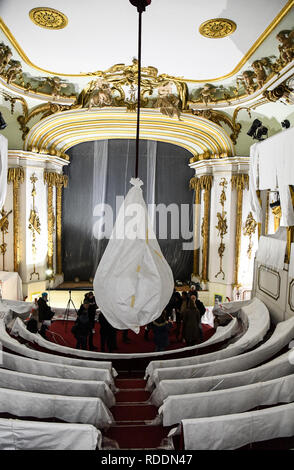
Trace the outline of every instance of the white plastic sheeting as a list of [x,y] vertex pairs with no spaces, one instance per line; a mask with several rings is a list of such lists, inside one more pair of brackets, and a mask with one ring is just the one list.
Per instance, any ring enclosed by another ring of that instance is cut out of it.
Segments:
[[[38,334],[30,333],[26,328],[23,322],[18,318],[17,318],[12,326],[11,333],[16,336],[18,335],[24,339],[30,342],[35,343],[42,347],[56,351],[60,353],[68,354],[72,354],[76,351],[72,348],[64,347],[51,343]],[[52,354],[42,353],[44,352],[34,351],[38,354],[33,356],[30,355],[29,357],[33,357],[42,360],[59,363],[68,364],[79,366],[83,366],[92,368],[95,367],[99,369],[107,369],[112,373],[114,377],[117,376],[117,372],[115,370],[112,366],[111,362],[107,362],[81,359],[69,358]],[[27,347],[23,354],[27,356]]]
[[22,281],[18,273],[14,272],[0,271],[0,278],[2,294],[2,298],[6,299],[17,300],[23,299],[22,288]]
[[3,388],[25,391],[58,395],[100,398],[107,407],[112,407],[115,403],[115,398],[113,393],[109,387],[105,382],[101,381],[74,380],[57,378],[31,374],[23,373],[5,369],[0,369],[0,383]]
[[290,280],[294,278],[294,243],[291,243],[291,249],[290,258],[289,269],[288,273],[289,279]]
[[104,381],[110,386],[112,390],[116,390],[113,379],[108,370],[73,366],[40,361],[29,358],[8,353],[3,351],[1,355],[2,362],[0,362],[0,367],[7,369],[30,374],[69,379],[76,380],[81,380]]
[[[236,307],[241,309],[241,315],[247,319],[248,323],[248,328],[246,332],[239,340],[223,349],[215,352],[197,356],[161,361],[153,361],[146,367],[146,377],[149,376],[147,387],[151,388],[154,381],[154,376],[160,368],[168,369],[167,368],[185,367],[220,360],[237,355],[253,347],[261,341],[268,330],[270,325],[270,318],[268,310],[264,303],[256,298],[249,302],[247,301],[243,308],[239,302]],[[234,307],[231,307],[231,314]]]
[[[88,361],[81,359],[71,358],[63,356],[60,356],[48,353],[44,353],[27,347],[23,344],[21,344],[15,339],[9,336],[6,330],[3,320],[0,320],[0,342],[9,350],[21,355],[32,358],[42,361],[49,362],[77,367],[94,368],[101,370],[105,369],[109,374],[111,378],[114,372],[114,377],[118,374],[112,367],[111,362],[102,362]],[[21,333],[28,338],[31,335],[35,336],[26,330],[21,329]],[[17,319],[19,325],[21,325],[20,319]]]
[[101,399],[92,397],[71,397],[27,392],[15,390],[0,388],[0,413],[8,413],[15,416],[24,417],[28,416],[32,417],[36,417],[41,419],[52,418],[60,419],[66,422],[80,423],[85,424],[91,424],[99,428],[109,427],[114,421],[112,415]]
[[268,440],[281,437],[288,437],[294,435],[294,403],[285,405],[272,407],[262,410],[215,417],[182,420],[185,450],[231,450],[239,448],[250,443]]
[[294,225],[294,215],[289,186],[294,183],[293,143],[294,129],[292,128],[286,131],[278,133],[262,142],[257,143],[251,146],[250,151],[249,188],[251,206],[257,222],[261,222],[262,213],[258,199],[255,190],[274,189],[278,188],[280,194],[281,208],[282,209],[281,226],[290,226]]
[[8,161],[8,142],[7,138],[0,134],[0,210],[1,210],[5,202],[7,190],[7,183]]
[[101,449],[102,439],[102,433],[92,425],[80,424],[73,424],[55,423],[28,421],[12,419],[0,419],[0,450],[90,450]]
[[254,409],[255,407],[260,406],[273,405],[281,403],[288,403],[294,401],[294,374],[289,375],[289,376],[278,378],[265,382],[261,382],[229,389],[192,394],[169,396],[157,412],[163,417],[163,426],[169,426],[179,423],[182,419],[206,417],[237,413]]
[[290,342],[294,336],[294,317],[292,317],[285,321],[278,323],[270,339],[259,347],[249,352],[240,355],[202,364],[178,367],[164,368],[156,369],[153,374],[152,381],[157,385],[161,380],[174,379],[182,379],[200,377],[206,377],[213,376],[217,374],[222,374],[231,373],[244,370],[257,365],[270,358]]
[[247,385],[258,382],[271,380],[276,378],[285,376],[294,373],[294,362],[292,365],[289,360],[289,351],[275,359],[261,366],[248,370],[229,374],[217,375],[209,377],[203,377],[192,379],[184,379],[164,380],[160,381],[150,397],[151,402],[158,407],[163,403],[164,399],[171,395],[181,395],[194,393],[207,392],[213,390],[225,389]]
[[282,240],[269,236],[261,236],[259,240],[258,251],[257,249],[256,259],[257,263],[262,264],[271,268],[282,270],[284,266],[285,250],[286,252],[287,241]]
[[161,251],[150,222],[140,186],[144,184],[138,179],[132,179],[131,184],[135,185],[130,189],[119,211],[112,234],[106,249],[97,269],[93,284],[97,303],[107,319],[116,329],[130,329],[139,334],[140,326],[147,324],[158,318],[169,301],[173,291],[174,283],[172,272]]

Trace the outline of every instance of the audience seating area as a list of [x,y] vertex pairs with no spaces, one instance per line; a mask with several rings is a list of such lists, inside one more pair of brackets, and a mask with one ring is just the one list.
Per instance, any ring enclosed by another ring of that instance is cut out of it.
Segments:
[[[229,325],[220,329],[206,342],[191,348],[189,357],[151,361],[144,372],[148,381],[145,389],[152,390],[152,395],[141,408],[142,412],[151,404],[160,407],[154,422],[150,420],[150,430],[156,434],[161,423],[171,445],[178,449],[192,450],[235,449],[273,439],[294,437],[294,366],[289,359],[290,352],[285,350],[294,336],[294,317],[279,323],[271,330],[269,311],[259,299],[243,302],[232,302],[226,306],[234,318]],[[127,403],[116,406],[116,393],[130,393],[116,388],[115,379],[117,374],[110,361],[100,357],[82,357],[81,352],[51,343],[40,336],[28,332],[22,320],[26,315],[26,307],[22,301],[17,313],[9,304],[5,306],[0,323],[0,340],[3,346],[2,359],[0,366],[0,449],[79,449],[91,450],[103,448],[103,436],[117,423],[119,428],[121,416],[125,416]],[[200,354],[201,349],[208,344],[221,345],[216,351],[210,353]],[[240,319],[246,326],[244,332],[234,339]],[[34,349],[34,343],[43,348],[46,352]],[[134,413],[138,405],[130,406],[130,413]],[[152,417],[156,416],[156,408],[151,407]],[[232,338],[226,345],[221,342],[225,339]],[[128,426],[122,425],[123,433],[127,432]],[[139,397],[146,391],[136,391]],[[180,441],[174,437],[181,434]],[[8,334],[7,325],[12,328]]]

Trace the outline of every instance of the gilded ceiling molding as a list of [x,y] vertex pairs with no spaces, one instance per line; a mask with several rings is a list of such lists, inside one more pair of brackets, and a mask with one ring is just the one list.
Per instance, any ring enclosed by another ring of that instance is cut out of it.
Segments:
[[8,168],[8,172],[7,179],[8,183],[13,183],[13,223],[14,245],[14,271],[17,272],[19,271],[20,257],[21,259],[20,250],[20,216],[19,193],[19,188],[20,184],[24,182],[24,171],[23,167],[14,167],[12,168]]
[[[101,109],[64,111],[45,118],[33,126],[27,135],[24,144],[24,150],[47,154],[66,158],[66,151],[71,147],[79,143],[87,141],[121,138],[122,139],[131,139],[136,137],[136,114],[127,111],[123,108],[105,108]],[[162,116],[158,111],[150,109],[141,109],[141,118],[140,138],[166,142],[183,147],[190,151],[195,158],[207,151],[210,155],[218,155],[235,156],[234,146],[226,132],[218,125],[203,118],[182,113],[180,121]]]
[[[285,6],[281,10],[270,24],[255,42],[247,52],[241,60],[232,71],[225,75],[220,77],[208,79],[198,80],[189,79],[183,78],[184,81],[189,82],[196,83],[207,82],[211,82],[223,80],[232,76],[239,72],[249,59],[265,40],[274,29],[288,13],[291,9],[294,4],[294,0],[289,0]],[[17,41],[12,33],[2,19],[0,17],[0,27],[15,49],[22,59],[30,66],[42,72],[55,76],[77,77],[90,75],[88,73],[76,74],[67,74],[50,71],[39,67],[31,62],[30,60]]]
[[29,13],[29,16],[33,23],[39,26],[44,28],[53,30],[57,29],[61,29],[67,26],[68,22],[66,15],[59,11],[52,8],[40,7],[32,9]]
[[199,30],[200,34],[206,38],[215,39],[223,38],[232,34],[236,30],[237,26],[235,22],[229,19],[221,18],[215,18],[206,21],[200,25]]

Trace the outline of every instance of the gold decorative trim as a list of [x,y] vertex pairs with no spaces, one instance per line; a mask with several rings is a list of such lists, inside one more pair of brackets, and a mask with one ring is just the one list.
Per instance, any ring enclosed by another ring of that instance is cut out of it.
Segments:
[[210,203],[210,194],[212,185],[213,177],[212,175],[204,175],[200,177],[200,188],[204,190],[204,214],[202,224],[201,233],[203,238],[202,259],[202,279],[203,283],[208,282],[208,269],[209,247],[209,225]]
[[237,26],[235,22],[229,19],[221,18],[211,19],[206,21],[200,25],[199,30],[200,34],[206,38],[215,39],[223,38],[232,34],[236,30]]
[[47,216],[48,242],[47,265],[49,269],[53,271],[54,265],[53,261],[54,251],[54,240],[53,242],[54,228],[55,220],[53,206],[53,186],[55,183],[56,179],[55,175],[57,174],[54,172],[44,171],[44,183],[48,185],[47,196],[47,208],[48,206],[47,212],[48,212]]
[[199,243],[198,226],[200,218],[200,204],[201,194],[200,179],[197,177],[190,178],[189,187],[190,190],[195,190],[195,216],[194,237],[194,241],[193,264],[193,272],[194,276],[200,276],[200,263],[199,265],[200,252]]
[[57,30],[66,27],[68,23],[68,19],[66,15],[59,11],[52,8],[42,7],[32,9],[29,13],[29,16],[33,23],[40,27],[52,30]]
[[8,183],[13,183],[13,223],[14,245],[14,271],[17,272],[19,271],[20,257],[21,259],[20,252],[20,218],[19,195],[19,189],[20,183],[24,183],[24,169],[21,167],[14,167],[8,169],[8,175],[7,177]]
[[68,183],[68,176],[60,174],[56,174],[55,180],[56,190],[56,252],[57,250],[56,268],[57,274],[62,274],[62,191],[63,187],[67,187]]
[[2,255],[2,271],[5,271],[5,256],[7,249],[7,244],[5,241],[5,235],[8,234],[9,224],[8,216],[12,213],[12,210],[8,211],[10,212],[5,211],[4,206],[3,206],[1,211],[0,212],[0,217],[1,215],[0,222],[0,230],[2,233],[2,242],[0,245],[0,252]]
[[242,223],[242,215],[243,195],[243,191],[249,187],[249,178],[248,174],[239,174],[235,175],[232,175],[231,181],[231,185],[232,189],[237,189],[237,197],[236,234],[235,251],[234,274],[234,287],[240,287],[239,280],[240,255],[241,251],[241,245]]
[[39,217],[36,210],[35,205],[36,189],[35,185],[38,179],[34,172],[30,178],[32,185],[32,192],[31,192],[33,203],[33,207],[30,212],[29,223],[28,227],[32,234],[32,247],[33,267],[33,271],[30,275],[30,280],[32,280],[33,276],[36,275],[39,281],[40,277],[39,272],[36,272],[36,256],[37,252],[36,243],[36,233],[40,234],[41,229]]
[[217,212],[218,225],[215,227],[218,231],[218,234],[221,240],[218,250],[218,253],[220,261],[220,265],[219,272],[215,276],[216,279],[221,273],[224,281],[225,277],[225,274],[223,270],[223,258],[225,249],[225,245],[223,242],[224,237],[227,232],[228,227],[227,224],[227,219],[226,217],[227,213],[224,209],[226,199],[226,195],[225,190],[228,184],[226,178],[222,177],[219,185],[222,189],[220,196],[220,203],[222,208],[221,213]]
[[250,211],[247,217],[243,228],[243,232],[244,236],[248,236],[249,238],[249,243],[247,251],[248,258],[251,259],[252,253],[252,249],[253,245],[252,241],[252,237],[256,231],[257,223],[253,217],[253,215],[251,211]]
[[250,188],[249,187],[249,175],[247,174],[238,174],[236,175],[232,175],[231,181],[232,189],[242,190]]
[[[248,60],[274,29],[288,13],[294,4],[294,0],[289,0],[285,6],[281,10],[270,24],[255,42],[247,52],[241,60],[233,70],[227,74],[220,77],[209,79],[196,80],[183,78],[184,81],[194,83],[211,82],[216,81],[223,80],[232,76],[239,72],[243,65],[245,65]],[[23,50],[7,26],[0,17],[0,27],[20,56],[28,65],[38,70],[52,75],[59,76],[75,77],[82,76],[88,76],[88,73],[76,74],[69,74],[53,72],[39,67],[32,63]]]

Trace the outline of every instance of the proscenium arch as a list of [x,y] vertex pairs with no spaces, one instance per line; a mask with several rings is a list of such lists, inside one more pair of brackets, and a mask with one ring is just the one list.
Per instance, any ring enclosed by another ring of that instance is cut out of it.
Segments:
[[[111,139],[135,139],[136,133],[137,113],[126,111],[126,108],[110,108],[79,109],[56,113],[38,122],[29,132],[24,143],[24,150],[65,157],[68,149],[79,143],[89,141]],[[163,141],[180,146],[188,150],[194,157],[207,152],[212,156],[235,156],[234,146],[229,136],[222,127],[204,118],[190,114],[182,113],[180,120],[162,115],[159,110],[151,109],[141,109],[140,114],[140,139]]]

